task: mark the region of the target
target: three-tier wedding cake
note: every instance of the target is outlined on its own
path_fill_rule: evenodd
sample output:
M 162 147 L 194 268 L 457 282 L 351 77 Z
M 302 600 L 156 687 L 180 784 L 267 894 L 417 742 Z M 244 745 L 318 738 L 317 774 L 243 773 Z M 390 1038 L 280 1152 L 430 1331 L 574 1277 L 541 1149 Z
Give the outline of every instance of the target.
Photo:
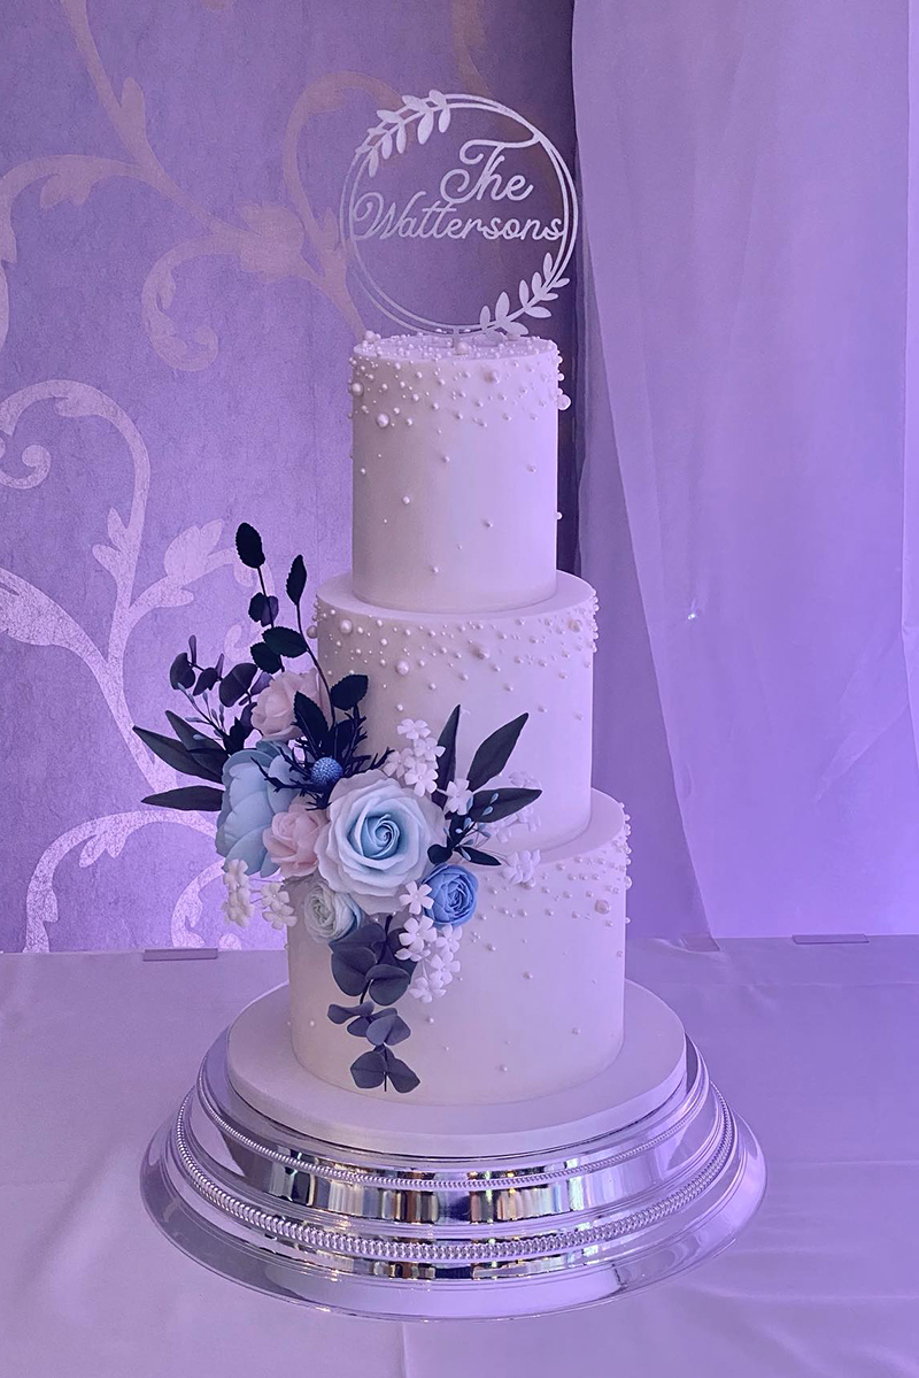
M 368 335 L 352 354 L 353 452 L 353 571 L 322 586 L 316 601 L 317 658 L 331 683 L 356 672 L 369 678 L 364 704 L 370 750 L 382 753 L 406 721 L 439 724 L 460 704 L 456 774 L 463 776 L 474 746 L 500 723 L 527 713 L 506 784 L 537 787 L 542 795 L 499 834 L 503 865 L 484 871 L 475 910 L 449 957 L 457 974 L 438 1000 L 426 989 L 412 1020 L 411 1064 L 420 1079 L 411 1101 L 432 1104 L 507 1102 L 561 1090 L 591 1078 L 617 1056 L 623 1035 L 627 820 L 619 803 L 591 788 L 592 688 L 596 595 L 585 581 L 556 570 L 557 412 L 567 406 L 557 348 L 547 340 Z M 303 1066 L 326 1081 L 352 1090 L 353 1043 L 325 1015 L 340 996 L 327 960 L 302 922 L 288 930 L 293 1049 Z

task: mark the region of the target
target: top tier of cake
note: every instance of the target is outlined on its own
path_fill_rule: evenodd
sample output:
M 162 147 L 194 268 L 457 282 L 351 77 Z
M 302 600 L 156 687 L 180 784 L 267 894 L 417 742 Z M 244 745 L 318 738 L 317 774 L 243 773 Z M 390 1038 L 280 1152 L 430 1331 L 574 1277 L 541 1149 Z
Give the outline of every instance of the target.
M 491 344 L 481 337 L 401 336 L 384 339 L 370 333 L 352 354 L 354 499 L 353 506 L 353 590 L 366 603 L 419 612 L 483 612 L 523 607 L 552 597 L 556 587 L 557 411 L 569 404 L 560 390 L 559 355 L 554 343 L 530 337 Z

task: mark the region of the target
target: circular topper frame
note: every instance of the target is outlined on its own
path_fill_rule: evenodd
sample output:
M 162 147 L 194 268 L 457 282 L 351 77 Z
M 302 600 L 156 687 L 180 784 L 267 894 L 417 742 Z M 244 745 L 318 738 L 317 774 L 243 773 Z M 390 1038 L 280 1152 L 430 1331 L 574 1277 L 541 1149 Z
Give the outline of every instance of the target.
M 446 94 L 432 89 L 426 97 L 404 96 L 399 110 L 377 110 L 379 122 L 370 129 L 354 156 L 343 187 L 340 209 L 340 233 L 366 294 L 386 317 L 409 331 L 461 334 L 474 333 L 494 334 L 496 338 L 527 335 L 526 319 L 548 318 L 551 314 L 549 306 L 569 280 L 564 273 L 573 253 L 578 225 L 578 210 L 573 176 L 555 146 L 539 129 L 517 112 L 495 101 L 470 94 Z M 361 241 L 371 236 L 362 231 L 370 185 L 384 162 L 449 131 L 454 112 L 473 110 L 511 121 L 523 131 L 522 139 L 509 141 L 475 138 L 465 139 L 458 149 L 458 165 L 440 179 L 440 190 L 449 210 L 455 208 L 445 188 L 449 178 L 464 192 L 479 179 L 494 176 L 505 151 L 537 147 L 545 154 L 557 181 L 559 200 L 558 234 L 553 249 L 544 252 L 533 243 L 535 261 L 530 276 L 521 276 L 515 290 L 501 290 L 493 304 L 483 304 L 475 322 L 441 321 L 417 312 L 399 302 L 379 282 L 367 262 Z M 519 174 L 505 181 L 508 188 L 517 182 L 520 201 L 528 194 L 522 186 L 527 180 Z

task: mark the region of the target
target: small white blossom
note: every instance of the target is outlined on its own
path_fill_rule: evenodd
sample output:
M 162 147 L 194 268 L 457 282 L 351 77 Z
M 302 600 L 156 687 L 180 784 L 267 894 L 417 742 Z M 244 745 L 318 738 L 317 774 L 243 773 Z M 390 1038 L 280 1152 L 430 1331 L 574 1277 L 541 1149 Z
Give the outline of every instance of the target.
M 403 766 L 403 756 L 407 754 L 401 751 L 390 749 L 382 766 L 383 773 L 390 777 L 400 777 Z
M 243 860 L 226 860 L 224 868 L 224 879 L 227 895 L 222 907 L 224 915 L 227 921 L 243 928 L 247 927 L 253 913 L 253 903 L 250 885 Z
M 408 993 L 423 1003 L 430 1003 L 433 999 L 441 997 L 460 969 L 460 964 L 457 954 L 463 931 L 461 926 L 431 926 L 435 928 L 433 937 L 428 940 L 424 954 L 416 963 Z
M 448 783 L 445 790 L 446 800 L 444 807 L 444 812 L 450 814 L 466 814 L 472 805 L 472 794 L 469 789 L 468 781 L 464 776 Z
M 293 927 L 297 921 L 297 915 L 291 903 L 287 889 L 283 884 L 271 882 L 263 885 L 261 892 L 263 918 L 277 931 Z
M 430 728 L 424 720 L 413 720 L 407 717 L 397 727 L 398 734 L 405 737 L 410 741 L 414 742 L 431 737 Z
M 432 762 L 413 756 L 404 765 L 402 777 L 404 783 L 413 789 L 417 795 L 431 794 L 435 791 L 437 776 L 436 766 Z
M 403 950 L 398 953 L 398 959 L 420 961 L 426 954 L 436 938 L 436 930 L 432 918 L 426 913 L 410 916 L 406 921 L 398 936 Z
M 446 750 L 431 736 L 420 738 L 413 743 L 413 753 L 417 758 L 434 763 Z
M 407 884 L 406 889 L 399 897 L 400 901 L 408 910 L 411 916 L 420 916 L 424 910 L 430 910 L 433 904 L 431 887 L 426 884 L 412 881 Z
M 536 869 L 540 863 L 541 855 L 539 849 L 513 851 L 504 858 L 502 866 L 502 873 L 510 883 L 526 886 L 531 886 L 534 882 Z

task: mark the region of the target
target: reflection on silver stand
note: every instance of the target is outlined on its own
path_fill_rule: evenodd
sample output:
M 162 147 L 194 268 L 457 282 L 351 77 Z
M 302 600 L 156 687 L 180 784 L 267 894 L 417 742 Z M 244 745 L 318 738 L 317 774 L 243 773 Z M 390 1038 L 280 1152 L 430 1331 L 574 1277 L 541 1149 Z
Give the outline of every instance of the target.
M 142 1190 L 151 1215 L 171 1240 L 188 1254 L 223 1275 L 277 1296 L 350 1313 L 398 1318 L 500 1317 L 533 1314 L 593 1303 L 664 1279 L 720 1250 L 731 1241 L 757 1208 L 764 1190 L 765 1171 L 760 1149 L 745 1123 L 730 1112 L 693 1044 L 686 1040 L 686 1078 L 656 1110 L 624 1128 L 557 1148 L 490 1157 L 411 1157 L 336 1144 L 287 1129 L 243 1101 L 229 1082 L 225 1034 L 214 1043 L 175 1118 L 154 1137 L 142 1168 Z

